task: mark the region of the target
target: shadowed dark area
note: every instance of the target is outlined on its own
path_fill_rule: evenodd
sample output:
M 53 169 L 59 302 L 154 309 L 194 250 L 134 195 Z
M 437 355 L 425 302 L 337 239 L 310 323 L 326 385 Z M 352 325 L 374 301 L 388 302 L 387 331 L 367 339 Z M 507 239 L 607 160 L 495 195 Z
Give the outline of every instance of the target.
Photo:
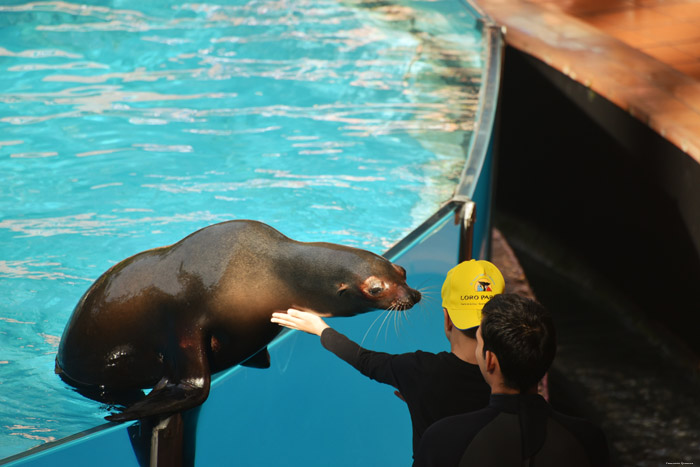
M 700 271 L 698 227 L 700 167 L 694 160 L 615 106 L 538 61 L 513 49 L 507 49 L 503 87 L 496 200 L 496 223 L 517 254 L 538 299 L 553 312 L 559 335 L 559 349 L 550 376 L 550 399 L 557 409 L 594 420 L 605 430 L 615 465 L 659 465 L 668 462 L 692 462 L 700 457 L 700 409 L 696 395 L 700 389 L 698 370 L 700 343 L 697 338 Z

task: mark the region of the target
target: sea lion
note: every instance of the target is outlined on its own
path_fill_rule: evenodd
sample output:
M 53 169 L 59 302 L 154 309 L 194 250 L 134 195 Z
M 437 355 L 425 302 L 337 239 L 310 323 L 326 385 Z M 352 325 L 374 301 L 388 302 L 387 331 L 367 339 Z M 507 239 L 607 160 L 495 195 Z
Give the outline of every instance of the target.
M 405 270 L 382 257 L 364 250 L 330 243 L 309 243 L 292 240 L 268 225 L 252 220 L 236 220 L 207 226 L 172 245 L 141 252 L 116 264 L 94 282 L 77 304 L 61 338 L 56 360 L 56 371 L 66 381 L 93 399 L 116 402 L 128 400 L 137 390 L 137 401 L 121 412 L 105 417 L 113 422 L 168 415 L 197 406 L 208 398 L 211 374 L 238 364 L 259 367 L 269 367 L 269 356 L 266 346 L 280 331 L 280 327 L 270 322 L 272 312 L 291 308 L 314 311 L 323 316 L 351 316 L 377 309 L 406 310 L 420 300 L 421 294 L 407 285 Z M 141 389 L 150 387 L 154 389 L 144 398 Z

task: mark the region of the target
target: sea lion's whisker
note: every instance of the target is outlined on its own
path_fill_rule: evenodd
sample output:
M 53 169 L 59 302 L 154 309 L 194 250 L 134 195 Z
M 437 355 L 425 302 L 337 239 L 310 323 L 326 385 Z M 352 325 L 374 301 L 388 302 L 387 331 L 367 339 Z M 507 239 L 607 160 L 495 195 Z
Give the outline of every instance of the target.
M 364 345 L 364 343 L 373 327 L 380 319 L 383 320 L 379 323 L 379 327 L 377 329 L 377 335 L 374 339 L 376 340 L 382 332 L 382 328 L 388 317 L 391 312 L 392 308 L 390 307 L 380 313 L 369 326 L 362 339 L 360 346 Z
M 387 321 L 387 320 L 391 315 L 394 310 L 394 305 L 393 305 L 387 309 L 387 311 L 386 315 L 384 319 L 380 325 L 378 332 L 377 337 L 378 338 L 382 328 Z M 388 325 L 385 332 L 385 342 L 388 338 Z
M 403 313 L 402 314 L 404 319 L 403 319 L 406 324 L 409 324 L 410 322 L 409 313 L 407 312 L 411 310 L 407 310 Z
M 367 329 L 360 343 L 361 348 L 362 347 L 370 331 L 376 323 L 382 316 L 385 313 L 389 311 L 387 310 L 383 310 L 373 321 Z
M 393 327 L 394 328 L 394 332 L 396 332 L 395 321 L 395 319 L 397 311 L 395 309 L 392 313 L 391 319 L 390 323 L 387 324 L 387 329 L 386 333 L 388 336 L 388 331 L 390 327 Z
M 440 298 L 441 297 L 436 297 L 431 294 L 422 294 L 423 298 L 420 303 L 420 305 L 424 305 L 425 303 L 426 302 L 431 303 L 435 303 L 438 298 Z
M 429 278 L 425 278 L 416 288 L 416 290 L 419 290 L 427 288 L 435 288 L 438 286 L 436 285 L 432 285 L 424 286 L 425 283 L 431 279 Z
M 427 287 L 425 288 L 420 288 L 415 290 L 418 290 L 421 294 L 421 296 L 431 296 L 436 292 L 435 287 Z

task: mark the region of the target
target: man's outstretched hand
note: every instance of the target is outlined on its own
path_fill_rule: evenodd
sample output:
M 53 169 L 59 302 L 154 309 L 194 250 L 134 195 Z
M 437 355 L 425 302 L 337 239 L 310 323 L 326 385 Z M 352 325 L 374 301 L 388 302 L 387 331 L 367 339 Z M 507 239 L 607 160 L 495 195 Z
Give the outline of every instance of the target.
M 272 314 L 271 322 L 276 323 L 287 328 L 299 330 L 320 336 L 324 329 L 330 327 L 322 318 L 312 313 L 290 308 L 286 313 L 282 312 L 276 312 Z

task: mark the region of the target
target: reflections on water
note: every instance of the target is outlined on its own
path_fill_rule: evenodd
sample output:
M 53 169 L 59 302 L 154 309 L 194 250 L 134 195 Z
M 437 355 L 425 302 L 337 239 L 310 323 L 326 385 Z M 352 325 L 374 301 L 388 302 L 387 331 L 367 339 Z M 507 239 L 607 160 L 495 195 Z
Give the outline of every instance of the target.
M 13 433 L 10 433 L 15 436 L 19 436 L 32 441 L 49 442 L 57 440 L 54 436 L 42 436 L 36 433 L 47 433 L 55 430 L 48 428 L 43 428 L 35 426 L 19 425 L 6 426 L 6 428 Z

